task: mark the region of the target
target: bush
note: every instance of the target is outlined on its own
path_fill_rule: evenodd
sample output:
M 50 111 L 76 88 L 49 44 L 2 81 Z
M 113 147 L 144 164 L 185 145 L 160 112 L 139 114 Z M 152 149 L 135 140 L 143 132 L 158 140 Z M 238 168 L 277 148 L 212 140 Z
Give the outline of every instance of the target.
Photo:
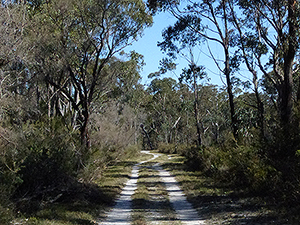
M 174 144 L 160 143 L 158 149 L 159 152 L 169 154 L 178 154 L 185 157 L 186 158 L 186 162 L 185 162 L 188 168 L 188 169 L 195 170 L 201 170 L 205 169 L 205 161 L 203 157 L 203 152 L 204 149 L 196 147 L 196 146 L 176 145 Z
M 277 177 L 275 169 L 263 161 L 259 154 L 258 155 L 259 150 L 251 146 L 239 146 L 228 148 L 226 148 L 222 147 L 210 147 L 206 149 L 206 153 L 205 158 L 207 164 L 210 164 L 210 171 L 214 177 L 222 182 L 230 183 L 238 188 L 247 188 L 252 191 L 259 192 L 264 192 L 273 188 L 276 182 Z
M 181 153 L 186 157 L 186 164 L 190 170 L 202 170 L 206 171 L 207 170 L 206 161 L 204 157 L 204 148 L 205 147 L 201 148 L 194 146 L 190 146 L 192 147 L 187 148 L 185 152 Z
M 85 182 L 90 183 L 100 178 L 107 167 L 107 166 L 123 160 L 129 159 L 135 157 L 140 151 L 140 146 L 136 145 L 131 145 L 124 149 L 122 148 L 117 148 L 116 146 L 112 146 L 103 148 L 96 148 L 94 145 L 91 156 L 89 160 L 81 171 L 79 175 L 80 179 L 81 182 Z
M 20 169 L 20 165 L 25 155 L 18 149 L 19 145 L 19 141 L 21 137 L 20 133 L 14 131 L 0 126 L 0 224 L 9 224 L 10 219 L 13 219 L 15 208 L 13 203 L 12 203 L 10 198 L 16 189 L 16 188 L 22 181 L 17 173 Z
M 173 144 L 159 144 L 159 151 L 164 153 L 171 154 L 176 152 L 186 158 L 185 164 L 189 170 L 200 170 L 219 181 L 223 183 L 231 184 L 237 188 L 247 188 L 252 191 L 264 193 L 269 190 L 273 189 L 275 184 L 276 186 L 279 181 L 279 174 L 273 167 L 264 162 L 259 154 L 260 150 L 252 146 L 238 145 L 233 138 L 227 137 L 221 145 L 208 147 L 199 148 L 195 146 L 190 146 L 180 145 L 176 146 Z
M 162 153 L 171 154 L 177 153 L 176 145 L 175 144 L 161 143 L 158 146 L 158 151 Z
M 9 220 L 10 221 L 13 219 L 14 215 L 14 206 L 9 199 L 11 195 L 11 193 L 14 189 L 14 186 L 9 185 L 6 183 L 7 184 L 2 183 L 3 179 L 2 175 L 0 178 L 0 224 L 9 224 Z
M 82 159 L 82 154 L 76 147 L 81 145 L 77 143 L 78 138 L 76 133 L 69 132 L 62 122 L 57 119 L 53 119 L 46 122 L 40 121 L 33 124 L 28 124 L 23 127 L 23 138 L 18 147 L 19 151 L 23 153 L 23 158 L 16 176 L 21 178 L 22 182 L 17 188 L 13 196 L 13 198 L 17 201 L 18 209 L 25 212 L 31 213 L 39 208 L 40 201 L 46 199 L 54 193 L 56 193 L 65 188 L 71 177 L 75 177 L 80 163 Z
M 0 224 L 9 224 L 9 223 L 13 218 L 14 214 L 13 216 L 13 210 L 9 207 L 5 207 L 1 205 L 2 203 L 0 205 Z
M 89 153 L 90 157 L 85 164 L 79 175 L 80 181 L 89 183 L 100 177 L 107 166 L 136 155 L 140 151 L 141 147 L 137 143 L 137 139 L 138 133 L 132 119 L 135 117 L 130 107 L 126 106 L 120 111 L 115 103 L 107 107 L 107 111 L 102 113 L 95 113 L 91 114 L 91 129 L 90 140 L 92 145 Z

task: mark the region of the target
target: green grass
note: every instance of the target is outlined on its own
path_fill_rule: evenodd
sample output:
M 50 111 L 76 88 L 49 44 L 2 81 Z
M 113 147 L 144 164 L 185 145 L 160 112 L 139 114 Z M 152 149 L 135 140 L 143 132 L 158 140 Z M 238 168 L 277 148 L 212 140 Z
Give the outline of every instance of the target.
M 83 225 L 95 225 L 99 219 L 103 218 L 104 214 L 113 203 L 116 197 L 121 191 L 131 172 L 132 166 L 138 162 L 151 158 L 152 157 L 148 155 L 141 154 L 137 156 L 121 162 L 116 162 L 112 165 L 108 166 L 104 171 L 98 171 L 102 173 L 100 177 L 94 184 L 78 184 L 80 190 L 82 187 L 82 192 L 76 192 L 76 194 L 71 196 L 65 200 L 61 201 L 57 201 L 51 204 L 42 205 L 38 211 L 29 215 L 21 215 L 13 221 L 15 223 L 27 225 L 72 225 L 76 224 Z
M 206 222 L 206 224 L 254 224 L 258 225 L 267 224 L 279 224 L 290 224 L 282 222 L 284 221 L 279 216 L 278 212 L 274 207 L 269 205 L 260 197 L 250 193 L 244 192 L 232 186 L 232 182 L 229 181 L 219 180 L 214 177 L 207 176 L 207 175 L 200 171 L 191 171 L 185 163 L 185 158 L 179 155 L 173 154 L 171 159 L 164 162 L 163 167 L 171 172 L 176 178 L 188 199 Z M 165 157 L 160 157 L 162 161 L 166 159 Z
M 182 224 L 176 220 L 176 215 L 173 209 L 170 204 L 169 200 L 168 193 L 164 184 L 159 176 L 158 171 L 155 170 L 153 166 L 158 161 L 163 161 L 161 157 L 166 158 L 163 155 L 154 161 L 151 161 L 141 165 L 138 182 L 138 187 L 135 193 L 132 197 L 133 201 L 133 208 L 134 208 L 132 217 L 134 225 L 151 224 L 151 221 L 159 222 L 160 225 L 177 225 Z

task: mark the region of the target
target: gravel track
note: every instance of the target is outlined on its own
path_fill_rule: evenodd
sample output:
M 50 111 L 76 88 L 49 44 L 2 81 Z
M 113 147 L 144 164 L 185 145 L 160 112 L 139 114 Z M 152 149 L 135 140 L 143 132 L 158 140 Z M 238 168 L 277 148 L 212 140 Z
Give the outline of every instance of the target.
M 180 188 L 178 183 L 172 175 L 167 171 L 162 168 L 158 162 L 155 166 L 156 170 L 160 171 L 159 172 L 159 175 L 162 179 L 166 186 L 166 188 L 169 194 L 170 202 L 174 208 L 181 223 L 187 225 L 196 225 L 205 224 L 204 220 L 199 219 L 198 213 L 197 212 L 187 200 L 186 197 Z
M 139 177 L 139 173 L 140 165 L 149 161 L 153 160 L 161 154 L 151 153 L 148 151 L 141 151 L 144 153 L 153 155 L 153 158 L 149 160 L 141 162 L 135 165 L 132 170 L 132 174 L 130 178 L 127 182 L 115 204 L 114 208 L 107 214 L 105 221 L 99 222 L 98 225 L 130 225 L 131 223 L 132 204 L 131 197 L 134 193 L 137 188 L 137 181 Z M 197 212 L 187 200 L 180 188 L 174 177 L 167 171 L 163 169 L 159 163 L 157 163 L 152 167 L 157 170 L 162 181 L 165 185 L 168 192 L 170 202 L 176 212 L 178 220 L 181 221 L 181 225 L 196 225 L 205 224 L 204 220 L 200 219 Z

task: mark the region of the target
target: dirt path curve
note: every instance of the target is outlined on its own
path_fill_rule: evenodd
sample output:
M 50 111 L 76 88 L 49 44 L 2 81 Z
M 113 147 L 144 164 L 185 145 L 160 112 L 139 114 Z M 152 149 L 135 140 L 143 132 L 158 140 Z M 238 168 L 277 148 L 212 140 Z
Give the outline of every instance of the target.
M 166 186 L 166 190 L 167 190 L 169 194 L 170 202 L 175 210 L 177 214 L 178 218 L 181 222 L 182 224 L 187 225 L 196 225 L 205 224 L 204 220 L 200 220 L 197 212 L 187 200 L 186 197 L 180 188 L 178 183 L 172 175 L 167 171 L 162 168 L 159 163 L 158 163 L 154 165 L 155 169 L 159 171 L 159 175 L 162 179 Z
M 99 223 L 97 224 L 102 225 L 130 225 L 130 222 L 131 218 L 130 218 L 132 210 L 132 204 L 131 197 L 134 193 L 137 188 L 137 182 L 139 175 L 138 176 L 139 171 L 139 167 L 140 165 L 156 158 L 160 155 L 158 154 L 153 154 L 154 157 L 148 160 L 144 161 L 141 162 L 134 165 L 132 170 L 130 179 L 128 180 L 119 197 L 116 201 L 116 203 L 113 209 L 107 215 L 107 216 L 106 220 Z M 142 153 L 150 154 L 149 153 L 149 151 L 142 151 Z
M 137 181 L 139 177 L 139 166 L 142 164 L 155 159 L 161 154 L 151 153 L 148 151 L 141 151 L 144 153 L 153 155 L 153 158 L 146 161 L 143 161 L 133 166 L 131 178 L 127 182 L 121 193 L 119 198 L 117 199 L 116 204 L 112 210 L 108 213 L 105 221 L 98 223 L 98 225 L 130 225 L 130 218 L 132 210 L 132 206 L 131 197 L 134 193 L 137 188 Z M 169 194 L 170 202 L 174 208 L 177 214 L 178 218 L 181 222 L 181 224 L 188 225 L 198 225 L 205 224 L 204 221 L 199 219 L 197 212 L 187 200 L 185 196 L 179 187 L 174 177 L 167 171 L 162 168 L 158 162 L 154 167 L 159 173 L 159 175 L 164 183 Z

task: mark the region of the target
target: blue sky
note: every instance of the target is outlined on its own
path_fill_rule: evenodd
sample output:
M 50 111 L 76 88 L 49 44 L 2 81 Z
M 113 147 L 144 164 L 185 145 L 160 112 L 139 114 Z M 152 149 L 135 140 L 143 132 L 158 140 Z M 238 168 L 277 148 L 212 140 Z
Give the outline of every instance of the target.
M 149 74 L 158 71 L 159 62 L 164 56 L 157 45 L 158 41 L 162 41 L 162 31 L 167 27 L 172 24 L 176 21 L 170 14 L 166 13 L 160 13 L 153 18 L 154 20 L 152 27 L 148 28 L 144 31 L 144 35 L 136 42 L 135 42 L 130 46 L 125 49 L 126 52 L 133 50 L 144 56 L 144 60 L 146 64 L 143 69 L 141 73 L 142 77 L 142 83 L 148 85 L 146 84 L 150 84 L 151 80 L 147 78 Z M 172 76 L 172 73 L 167 75 Z
M 148 74 L 158 71 L 159 62 L 164 56 L 157 45 L 158 42 L 163 40 L 162 37 L 162 31 L 167 27 L 174 24 L 176 20 L 171 14 L 167 13 L 160 13 L 154 17 L 154 22 L 152 27 L 148 28 L 144 31 L 144 35 L 136 42 L 135 42 L 130 46 L 125 49 L 125 53 L 133 50 L 143 55 L 146 65 L 141 73 L 142 79 L 142 84 L 149 85 L 152 79 L 148 79 Z M 213 60 L 208 56 L 209 54 L 207 48 L 205 44 L 197 47 L 195 57 L 196 62 L 198 65 L 202 65 L 206 67 L 206 71 L 210 79 L 210 83 L 219 85 L 223 85 L 219 70 L 217 68 Z M 174 72 L 176 73 L 168 72 L 165 76 L 171 77 L 175 79 L 180 75 L 181 71 L 187 64 L 186 60 L 180 59 L 176 62 L 178 65 L 178 69 Z M 210 47 L 216 56 L 216 58 L 222 59 L 223 51 L 218 45 L 214 43 L 210 43 Z

